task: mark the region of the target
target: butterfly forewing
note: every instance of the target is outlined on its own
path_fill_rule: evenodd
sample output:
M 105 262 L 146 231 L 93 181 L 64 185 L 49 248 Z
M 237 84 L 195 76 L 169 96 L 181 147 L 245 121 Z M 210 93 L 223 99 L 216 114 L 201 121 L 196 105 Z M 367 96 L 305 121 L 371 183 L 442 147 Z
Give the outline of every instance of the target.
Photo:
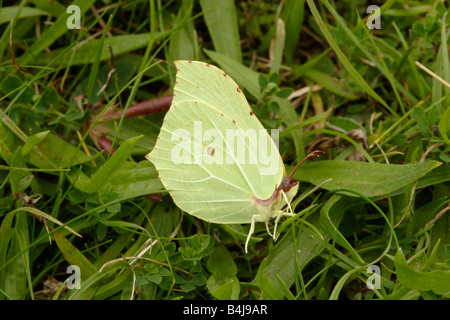
M 233 80 L 221 70 L 211 65 L 198 62 L 178 61 L 176 82 L 172 106 L 165 118 L 156 146 L 150 155 L 150 159 L 155 165 L 160 175 L 161 180 L 178 206 L 189 213 L 205 220 L 220 223 L 250 223 L 252 216 L 258 214 L 260 209 L 254 202 L 254 197 L 266 199 L 271 197 L 275 189 L 281 182 L 284 172 L 284 166 L 276 146 L 257 118 L 252 112 L 242 92 Z

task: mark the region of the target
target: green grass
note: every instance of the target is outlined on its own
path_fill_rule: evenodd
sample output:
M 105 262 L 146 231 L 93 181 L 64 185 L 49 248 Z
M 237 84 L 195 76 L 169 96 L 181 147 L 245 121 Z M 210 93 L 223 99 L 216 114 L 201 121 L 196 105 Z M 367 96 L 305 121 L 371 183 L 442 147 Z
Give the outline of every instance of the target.
M 132 1 L 107 5 L 99 1 L 65 1 L 33 0 L 12 5 L 0 2 L 0 256 L 0 299 L 274 299 L 307 300 L 349 299 L 450 299 L 450 156 L 449 1 L 387 1 L 381 7 L 381 30 L 366 28 L 368 1 L 297 0 L 273 1 Z M 229 74 L 243 89 L 255 113 L 267 129 L 280 128 L 280 152 L 289 172 L 313 148 L 327 151 L 327 160 L 309 161 L 293 175 L 300 183 L 300 192 L 292 203 L 296 216 L 280 221 L 278 241 L 273 241 L 262 224 L 257 224 L 247 255 L 242 248 L 250 225 L 213 225 L 178 210 L 163 187 L 154 166 L 143 157 L 152 150 L 171 99 L 163 98 L 172 91 L 175 79 L 174 60 L 189 59 L 213 63 Z M 66 7 L 72 3 L 80 7 L 82 29 L 68 30 Z M 75 280 L 67 270 L 71 264 L 80 267 L 80 289 L 67 289 Z M 135 111 L 139 102 L 144 102 L 139 116 L 112 115 L 119 110 Z M 367 269 L 370 265 L 381 272 L 378 278 Z

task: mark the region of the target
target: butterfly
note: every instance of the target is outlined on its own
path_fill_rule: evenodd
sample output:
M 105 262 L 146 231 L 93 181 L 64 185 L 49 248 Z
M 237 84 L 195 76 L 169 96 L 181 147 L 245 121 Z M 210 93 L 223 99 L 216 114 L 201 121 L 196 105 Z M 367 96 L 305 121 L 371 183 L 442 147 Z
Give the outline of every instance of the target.
M 298 191 L 298 183 L 293 180 L 293 173 L 308 157 L 317 157 L 324 151 L 313 151 L 287 177 L 284 164 L 276 144 L 253 112 L 242 91 L 230 76 L 220 69 L 210 64 L 196 61 L 175 61 L 177 71 L 172 104 L 164 119 L 155 147 L 146 157 L 150 161 L 154 164 L 159 174 L 159 178 L 177 206 L 184 211 L 208 222 L 222 224 L 251 224 L 245 245 L 247 253 L 249 240 L 254 231 L 256 222 L 265 222 L 268 233 L 275 238 L 277 224 L 281 216 L 292 216 L 293 212 L 290 203 Z M 270 232 L 268 222 L 275 218 L 274 233 Z

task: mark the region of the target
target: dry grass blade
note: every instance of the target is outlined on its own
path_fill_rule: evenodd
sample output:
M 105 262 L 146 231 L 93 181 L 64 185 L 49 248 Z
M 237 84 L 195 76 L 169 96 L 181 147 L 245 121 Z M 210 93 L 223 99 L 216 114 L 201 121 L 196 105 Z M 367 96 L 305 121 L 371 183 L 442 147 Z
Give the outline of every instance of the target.
M 419 62 L 417 61 L 415 61 L 415 64 L 424 71 L 431 76 L 437 80 L 442 84 L 448 88 L 449 90 L 450 88 L 450 84 L 439 76 L 437 75 L 429 69 Z

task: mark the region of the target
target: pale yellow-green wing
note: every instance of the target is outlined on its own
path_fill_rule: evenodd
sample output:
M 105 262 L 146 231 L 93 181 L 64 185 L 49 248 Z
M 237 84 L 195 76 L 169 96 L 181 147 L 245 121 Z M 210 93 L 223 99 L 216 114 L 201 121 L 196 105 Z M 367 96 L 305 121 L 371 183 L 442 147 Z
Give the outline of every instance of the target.
M 271 197 L 274 191 L 280 184 L 285 172 L 284 164 L 274 142 L 253 113 L 244 95 L 235 82 L 223 71 L 211 65 L 193 61 L 176 61 L 177 73 L 172 105 L 166 115 L 155 147 L 148 157 L 158 170 L 161 181 L 169 192 L 177 206 L 189 213 L 207 221 L 219 223 L 251 223 L 253 215 L 263 215 L 270 219 L 271 206 L 262 206 L 254 202 L 254 198 L 267 199 Z

